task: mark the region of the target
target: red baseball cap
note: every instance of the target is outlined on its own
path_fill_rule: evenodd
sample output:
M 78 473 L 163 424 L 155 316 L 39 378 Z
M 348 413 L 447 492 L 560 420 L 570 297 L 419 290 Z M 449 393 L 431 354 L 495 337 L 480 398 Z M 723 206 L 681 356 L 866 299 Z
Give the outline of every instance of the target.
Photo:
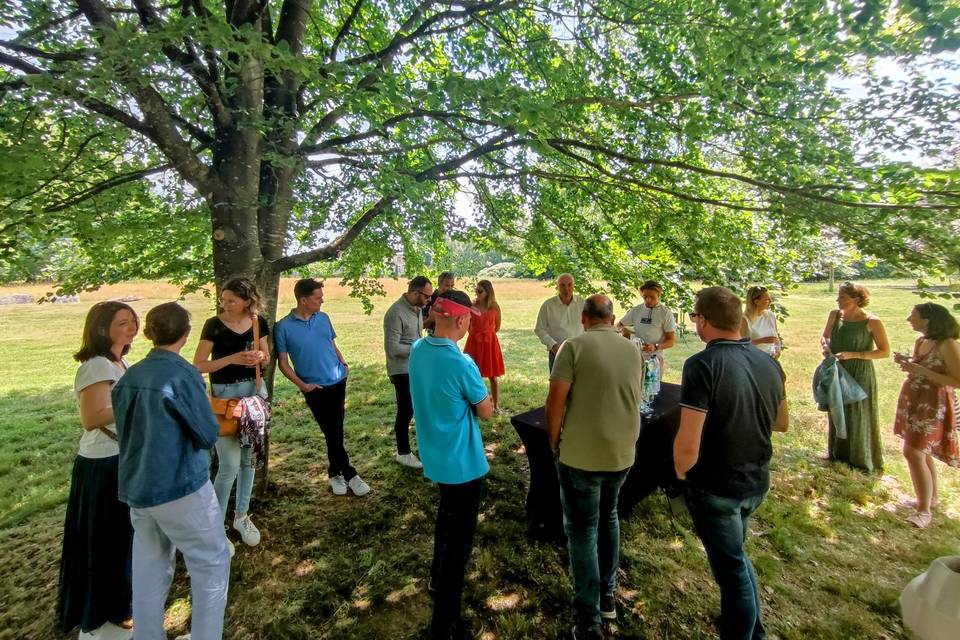
M 431 309 L 438 315 L 446 317 L 456 317 L 468 314 L 472 314 L 478 317 L 482 315 L 480 311 L 474 307 L 470 306 L 466 306 L 456 302 L 448 298 L 440 297 L 434 303 Z

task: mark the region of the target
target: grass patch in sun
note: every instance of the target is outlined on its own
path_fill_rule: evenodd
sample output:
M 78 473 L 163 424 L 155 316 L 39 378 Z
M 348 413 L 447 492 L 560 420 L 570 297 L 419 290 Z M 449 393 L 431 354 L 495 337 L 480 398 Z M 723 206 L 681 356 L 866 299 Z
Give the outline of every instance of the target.
M 335 283 L 327 284 L 325 306 L 339 334 L 338 343 L 352 367 L 347 393 L 346 444 L 355 465 L 374 490 L 367 498 L 334 498 L 327 484 L 324 439 L 296 390 L 283 379 L 277 383 L 270 491 L 255 497 L 250 511 L 264 536 L 258 548 L 246 548 L 236 539 L 225 635 L 227 639 L 415 638 L 428 624 L 432 604 L 426 590 L 437 496 L 435 488 L 418 473 L 393 463 L 393 391 L 383 367 L 381 317 L 403 287 L 387 281 L 389 295 L 370 317 Z M 884 475 L 870 475 L 824 462 L 825 418 L 810 401 L 809 376 L 819 360 L 817 340 L 834 296 L 818 285 L 805 285 L 784 300 L 791 313 L 782 326 L 793 424 L 789 433 L 775 435 L 772 490 L 752 522 L 749 549 L 760 578 L 767 631 L 783 639 L 905 638 L 896 601 L 903 586 L 938 556 L 957 553 L 960 525 L 957 474 L 941 466 L 941 507 L 930 530 L 918 531 L 904 522 L 911 483 L 890 426 L 902 375 L 890 362 L 877 362 L 886 462 Z M 71 360 L 88 306 L 94 300 L 131 295 L 145 296 L 132 304 L 142 316 L 153 305 L 177 297 L 175 287 L 153 283 L 128 283 L 85 296 L 82 304 L 0 307 L 0 347 L 5 355 L 0 373 L 0 410 L 4 427 L 0 460 L 0 638 L 54 639 L 53 620 L 63 514 L 79 430 L 72 385 L 76 364 Z M 465 596 L 466 611 L 485 640 L 569 637 L 571 592 L 565 550 L 526 538 L 524 505 L 528 475 L 526 457 L 517 453 L 520 443 L 507 418 L 501 416 L 482 427 L 491 464 Z M 655 495 L 640 503 L 622 527 L 617 636 L 624 638 L 714 638 L 720 597 L 688 517 L 672 518 L 664 496 Z M 540 302 L 553 292 L 541 282 L 499 281 L 494 283 L 505 315 L 501 339 L 508 374 L 501 381 L 502 405 L 513 414 L 542 404 L 546 393 L 546 354 L 531 332 Z M 913 335 L 903 320 L 916 301 L 903 282 L 872 283 L 871 310 L 884 320 L 895 350 L 912 343 Z M 190 590 L 182 566 L 173 585 L 167 619 L 169 634 L 187 632 Z M 702 347 L 692 333 L 667 352 L 667 380 L 677 382 L 683 358 Z M 211 312 L 209 299 L 191 295 L 186 302 L 197 328 Z M 280 313 L 292 306 L 292 282 L 283 283 Z M 139 336 L 129 359 L 136 361 L 147 352 L 147 341 Z M 198 336 L 194 335 L 183 353 L 190 359 Z

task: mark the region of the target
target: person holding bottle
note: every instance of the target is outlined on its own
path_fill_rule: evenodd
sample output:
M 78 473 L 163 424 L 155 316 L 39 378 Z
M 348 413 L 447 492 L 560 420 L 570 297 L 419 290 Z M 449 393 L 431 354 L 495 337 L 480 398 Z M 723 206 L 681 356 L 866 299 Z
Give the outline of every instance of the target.
M 675 345 L 676 335 L 676 321 L 671 310 L 661 303 L 663 288 L 657 281 L 649 280 L 640 285 L 643 303 L 630 309 L 617 324 L 617 328 L 624 337 L 640 340 L 645 359 L 656 355 L 661 375 L 663 368 L 663 351 Z
M 262 382 L 260 389 L 255 389 L 255 368 L 269 360 L 268 324 L 259 314 L 260 297 L 253 282 L 246 278 L 233 278 L 222 286 L 220 300 L 221 313 L 207 320 L 204 324 L 194 358 L 194 364 L 200 372 L 209 375 L 212 395 L 219 398 L 243 398 L 258 394 L 266 398 L 266 389 Z M 229 498 L 236 481 L 233 528 L 240 534 L 245 545 L 256 546 L 260 542 L 261 534 L 250 518 L 248 511 L 254 483 L 255 471 L 251 458 L 251 447 L 241 447 L 238 435 L 219 436 L 216 446 L 218 469 L 214 485 L 224 520 L 226 517 Z M 253 345 L 253 321 L 259 322 L 259 344 Z

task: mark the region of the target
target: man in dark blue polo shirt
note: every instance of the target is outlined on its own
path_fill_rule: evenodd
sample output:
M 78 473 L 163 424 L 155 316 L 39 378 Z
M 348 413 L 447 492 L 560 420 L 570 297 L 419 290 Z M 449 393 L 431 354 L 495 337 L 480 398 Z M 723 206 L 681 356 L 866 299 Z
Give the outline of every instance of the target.
M 320 310 L 323 300 L 323 283 L 312 279 L 302 279 L 296 282 L 294 291 L 298 306 L 275 325 L 274 334 L 279 369 L 302 393 L 324 435 L 327 447 L 329 483 L 334 495 L 347 495 L 348 489 L 358 496 L 366 495 L 371 490 L 351 465 L 344 443 L 345 390 L 349 368 L 335 342 L 336 334 L 328 315 Z
M 771 434 L 773 423 L 785 424 L 784 374 L 775 360 L 740 336 L 741 302 L 734 293 L 724 287 L 711 287 L 698 292 L 694 313 L 689 314 L 696 324 L 698 335 L 707 345 L 705 350 L 688 358 L 683 366 L 680 427 L 674 443 L 674 462 L 678 478 L 687 480 L 686 500 L 698 535 L 703 543 L 714 577 L 721 590 L 720 636 L 724 640 L 759 640 L 766 637 L 761 620 L 759 590 L 756 575 L 744 548 L 749 518 L 763 500 L 769 488 L 769 461 L 772 453 Z

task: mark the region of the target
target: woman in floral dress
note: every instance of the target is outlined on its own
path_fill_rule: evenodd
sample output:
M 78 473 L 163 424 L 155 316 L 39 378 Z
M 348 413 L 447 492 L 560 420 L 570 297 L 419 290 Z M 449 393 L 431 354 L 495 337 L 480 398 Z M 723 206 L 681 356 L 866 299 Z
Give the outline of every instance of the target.
M 904 440 L 903 453 L 907 461 L 916 495 L 916 512 L 907 520 L 921 529 L 930 525 L 932 508 L 938 503 L 935 458 L 953 467 L 960 467 L 957 431 L 958 420 L 955 387 L 960 386 L 960 332 L 957 321 L 943 306 L 932 303 L 924 303 L 914 307 L 907 320 L 913 329 L 923 334 L 915 343 L 912 357 L 895 353 L 894 360 L 908 375 L 901 389 L 895 419 L 894 432 Z

